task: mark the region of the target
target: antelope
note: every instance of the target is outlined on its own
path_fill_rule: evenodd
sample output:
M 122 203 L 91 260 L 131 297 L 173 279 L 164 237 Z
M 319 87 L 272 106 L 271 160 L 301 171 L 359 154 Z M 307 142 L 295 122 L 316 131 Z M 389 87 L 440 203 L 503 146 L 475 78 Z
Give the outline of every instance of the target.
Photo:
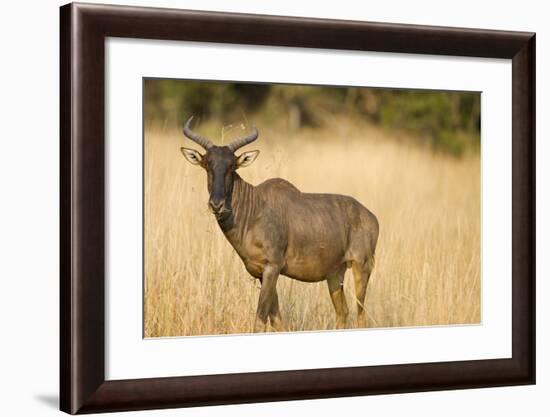
M 379 233 L 379 224 L 375 215 L 355 199 L 345 195 L 304 193 L 282 178 L 273 178 L 255 186 L 242 179 L 237 170 L 251 165 L 259 154 L 258 150 L 246 151 L 236 156 L 235 151 L 255 141 L 260 133 L 254 125 L 251 133 L 224 146 L 217 146 L 210 140 L 191 130 L 192 115 L 183 126 L 183 134 L 205 150 L 204 155 L 193 149 L 182 147 L 181 151 L 189 163 L 202 167 L 207 172 L 208 206 L 223 233 L 243 262 L 248 273 L 260 281 L 261 285 L 253 332 L 266 331 L 268 320 L 275 332 L 284 330 L 277 291 L 277 279 L 281 275 L 304 282 L 318 282 L 326 280 L 336 315 L 336 327 L 341 330 L 347 326 L 348 309 L 343 288 L 345 270 L 351 267 L 353 272 L 357 306 L 357 327 L 366 327 L 365 309 L 364 305 L 367 287 L 375 262 L 375 250 Z

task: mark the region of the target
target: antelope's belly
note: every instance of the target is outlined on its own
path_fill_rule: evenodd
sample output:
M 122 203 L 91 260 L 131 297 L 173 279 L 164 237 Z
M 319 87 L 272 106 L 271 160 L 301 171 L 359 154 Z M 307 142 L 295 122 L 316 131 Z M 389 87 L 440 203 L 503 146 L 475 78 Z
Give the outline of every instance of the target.
M 288 248 L 285 258 L 285 266 L 281 272 L 282 274 L 301 281 L 314 282 L 320 281 L 325 279 L 330 275 L 341 269 L 345 264 L 344 254 L 343 251 L 321 245 L 308 245 L 307 247 L 293 248 Z
M 281 274 L 301 281 L 312 282 L 322 281 L 329 275 L 342 268 L 345 263 L 344 255 L 343 251 L 336 250 L 326 247 L 317 245 L 297 248 L 288 248 L 284 256 Z M 241 258 L 247 271 L 253 276 L 257 278 L 261 278 L 266 264 L 268 260 L 264 253 L 257 247 L 252 250 L 241 254 Z

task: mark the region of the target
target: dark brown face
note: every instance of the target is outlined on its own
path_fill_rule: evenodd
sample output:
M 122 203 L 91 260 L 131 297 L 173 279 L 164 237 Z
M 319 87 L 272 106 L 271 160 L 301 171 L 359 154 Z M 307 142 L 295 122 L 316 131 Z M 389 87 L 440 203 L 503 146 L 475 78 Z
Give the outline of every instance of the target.
M 211 212 L 218 218 L 219 218 L 232 211 L 231 198 L 233 190 L 234 177 L 234 173 L 236 169 L 250 165 L 256 158 L 260 151 L 253 151 L 245 152 L 238 157 L 226 146 L 211 146 L 204 155 L 193 149 L 185 148 L 180 149 L 188 161 L 205 169 L 207 173 L 207 184 L 209 195 L 208 205 Z
M 231 199 L 233 188 L 233 174 L 236 168 L 236 158 L 233 152 L 226 147 L 220 147 L 214 146 L 207 151 L 203 158 L 203 163 L 207 173 L 207 184 L 209 195 L 208 205 L 211 212 L 218 216 L 231 211 Z

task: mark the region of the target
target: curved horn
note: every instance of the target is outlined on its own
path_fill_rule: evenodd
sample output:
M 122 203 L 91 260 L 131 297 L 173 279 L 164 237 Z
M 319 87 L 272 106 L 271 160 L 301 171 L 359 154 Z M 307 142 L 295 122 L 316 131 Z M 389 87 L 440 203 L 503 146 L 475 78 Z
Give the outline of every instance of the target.
M 192 120 L 194 116 L 191 116 L 184 125 L 183 130 L 184 135 L 198 144 L 207 150 L 211 148 L 213 144 L 210 140 L 195 133 L 190 129 L 190 125 Z
M 252 133 L 245 137 L 236 140 L 232 142 L 228 145 L 228 148 L 233 152 L 242 147 L 254 141 L 258 138 L 259 133 L 257 129 L 253 124 L 252 126 Z

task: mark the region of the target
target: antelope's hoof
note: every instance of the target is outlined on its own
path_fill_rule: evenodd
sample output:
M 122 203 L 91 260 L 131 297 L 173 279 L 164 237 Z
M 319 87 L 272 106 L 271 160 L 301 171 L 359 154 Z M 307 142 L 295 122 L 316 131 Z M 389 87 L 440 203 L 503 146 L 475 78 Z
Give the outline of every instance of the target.
M 258 318 L 256 318 L 254 323 L 253 332 L 254 333 L 262 333 L 266 331 L 266 325 L 267 323 Z
M 282 320 L 278 319 L 270 319 L 271 326 L 274 331 L 277 332 L 282 332 L 286 331 L 286 330 L 282 322 Z

